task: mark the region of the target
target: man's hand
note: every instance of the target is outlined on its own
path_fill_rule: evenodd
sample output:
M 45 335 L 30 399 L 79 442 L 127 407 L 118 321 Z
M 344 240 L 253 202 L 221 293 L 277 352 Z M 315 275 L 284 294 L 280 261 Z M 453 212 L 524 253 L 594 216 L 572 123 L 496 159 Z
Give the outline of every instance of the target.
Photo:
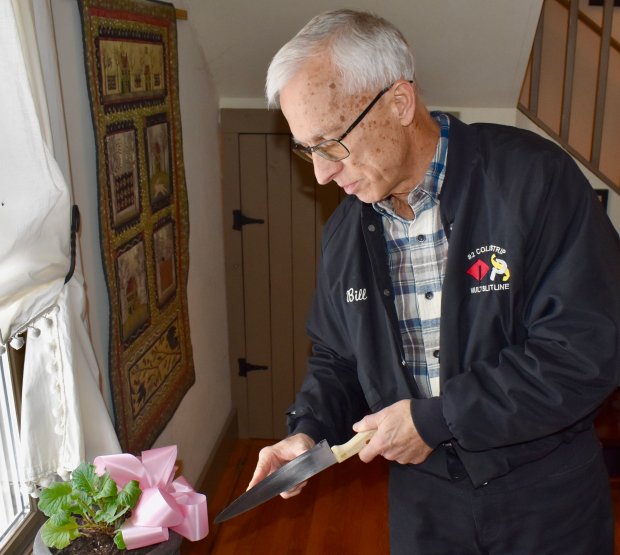
M 402 400 L 376 413 L 367 416 L 353 426 L 354 431 L 359 432 L 373 429 L 377 430 L 369 444 L 359 453 L 360 459 L 365 462 L 371 462 L 378 454 L 391 461 L 395 461 L 401 464 L 421 464 L 429 455 L 434 450 L 424 442 L 416 430 L 411 414 L 411 400 Z
M 259 457 L 255 471 L 247 489 L 251 488 L 266 477 L 278 469 L 286 463 L 310 449 L 316 444 L 307 434 L 300 433 L 289 437 L 271 446 L 263 448 L 259 453 Z M 284 499 L 289 498 L 299 494 L 307 482 L 303 482 L 292 489 L 280 494 Z

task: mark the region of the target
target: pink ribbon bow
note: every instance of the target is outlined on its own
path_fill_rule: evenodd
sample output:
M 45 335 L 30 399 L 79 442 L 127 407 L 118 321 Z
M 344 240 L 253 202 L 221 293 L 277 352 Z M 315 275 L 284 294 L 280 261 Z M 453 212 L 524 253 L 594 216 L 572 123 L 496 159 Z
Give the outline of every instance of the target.
M 143 451 L 141 458 L 128 454 L 108 455 L 95 458 L 94 463 L 98 474 L 102 475 L 107 471 L 119 488 L 123 488 L 130 480 L 138 480 L 142 493 L 131 517 L 120 527 L 127 549 L 134 549 L 169 540 L 169 529 L 173 530 L 191 541 L 197 541 L 207 536 L 209 529 L 206 495 L 196 493 L 183 476 L 173 480 L 176 469 L 177 445 Z

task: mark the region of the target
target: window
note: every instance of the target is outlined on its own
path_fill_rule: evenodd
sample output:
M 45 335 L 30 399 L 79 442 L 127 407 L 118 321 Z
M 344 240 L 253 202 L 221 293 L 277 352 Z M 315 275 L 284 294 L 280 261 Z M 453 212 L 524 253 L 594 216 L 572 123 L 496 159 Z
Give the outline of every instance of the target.
M 31 511 L 31 506 L 29 496 L 20 492 L 18 440 L 18 423 L 13 384 L 7 352 L 0 356 L 0 447 L 4 464 L 0 466 L 0 548 L 21 524 Z

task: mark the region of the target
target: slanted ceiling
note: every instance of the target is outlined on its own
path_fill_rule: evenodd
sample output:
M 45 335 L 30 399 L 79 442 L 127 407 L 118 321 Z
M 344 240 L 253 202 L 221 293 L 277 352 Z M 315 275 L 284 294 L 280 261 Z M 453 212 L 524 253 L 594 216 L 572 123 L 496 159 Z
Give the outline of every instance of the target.
M 427 105 L 448 107 L 511 108 L 516 106 L 543 0 L 358 0 L 349 4 L 340 4 L 327 0 L 186 0 L 182 3 L 190 15 L 187 23 L 194 29 L 216 84 L 222 107 L 263 107 L 264 76 L 268 63 L 279 47 L 291 37 L 313 16 L 323 11 L 340 7 L 348 7 L 369 10 L 395 23 L 413 47 L 417 65 L 417 74 Z

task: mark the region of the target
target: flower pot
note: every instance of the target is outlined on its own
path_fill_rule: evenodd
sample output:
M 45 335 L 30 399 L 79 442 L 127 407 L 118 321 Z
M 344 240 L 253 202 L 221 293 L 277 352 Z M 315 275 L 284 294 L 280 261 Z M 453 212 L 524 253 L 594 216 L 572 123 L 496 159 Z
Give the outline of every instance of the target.
M 163 542 L 142 548 L 133 550 L 127 550 L 119 552 L 128 555 L 179 555 L 182 538 L 180 535 L 170 530 L 168 540 Z M 40 528 L 34 540 L 33 549 L 33 555 L 51 555 L 51 551 L 43 542 L 41 535 L 41 530 Z

